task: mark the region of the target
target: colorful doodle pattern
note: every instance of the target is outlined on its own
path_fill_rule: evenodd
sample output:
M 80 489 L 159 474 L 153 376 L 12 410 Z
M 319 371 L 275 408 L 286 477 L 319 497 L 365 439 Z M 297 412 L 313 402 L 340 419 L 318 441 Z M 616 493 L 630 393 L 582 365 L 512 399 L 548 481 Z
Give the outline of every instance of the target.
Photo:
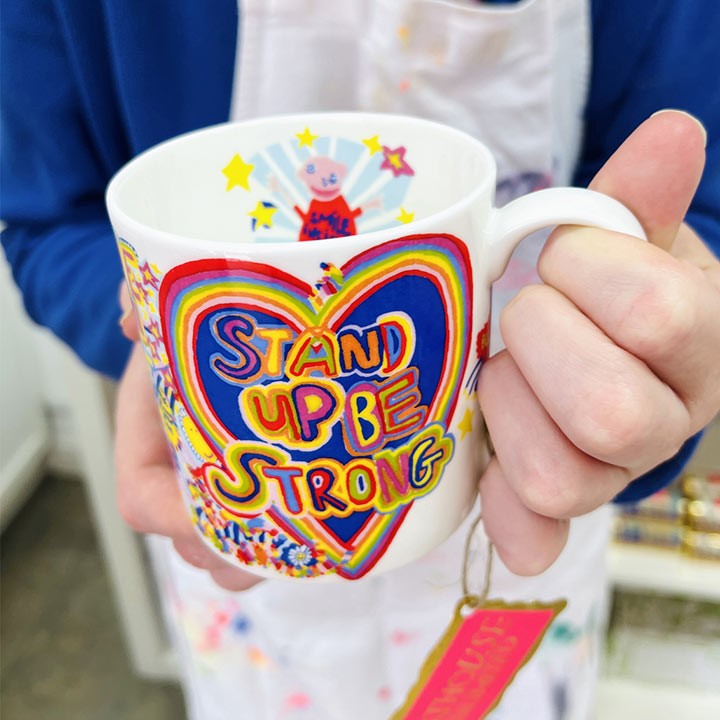
M 322 262 L 317 283 L 310 285 L 268 265 L 232 260 L 199 260 L 173 268 L 165 277 L 139 260 L 129 243 L 119 241 L 126 275 L 144 329 L 143 340 L 166 430 L 199 529 L 217 549 L 242 561 L 299 578 L 333 572 L 350 579 L 364 575 L 382 556 L 413 502 L 435 489 L 457 443 L 449 429 L 461 392 L 472 343 L 472 283 L 465 244 L 449 236 L 413 236 L 381 245 L 356 256 L 340 268 Z

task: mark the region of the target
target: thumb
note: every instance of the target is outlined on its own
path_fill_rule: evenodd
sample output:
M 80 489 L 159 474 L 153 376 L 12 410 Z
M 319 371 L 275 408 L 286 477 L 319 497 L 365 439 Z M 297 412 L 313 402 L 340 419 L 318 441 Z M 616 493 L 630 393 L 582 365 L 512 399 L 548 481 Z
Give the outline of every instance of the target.
M 645 230 L 651 243 L 664 249 L 669 250 L 687 211 L 700 180 L 705 161 L 706 130 L 696 118 L 682 111 L 666 110 L 652 116 L 640 125 L 608 160 L 590 184 L 590 188 L 613 197 L 624 204 L 635 214 Z

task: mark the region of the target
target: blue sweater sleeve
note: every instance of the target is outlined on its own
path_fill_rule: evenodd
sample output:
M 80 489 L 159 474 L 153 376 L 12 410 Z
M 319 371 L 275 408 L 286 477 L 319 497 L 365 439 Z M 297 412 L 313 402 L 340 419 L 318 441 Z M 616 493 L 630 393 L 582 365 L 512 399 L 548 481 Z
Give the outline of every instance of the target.
M 717 90 L 717 69 L 720 65 L 720 15 L 711 1 L 681 2 L 674 0 L 594 0 L 592 8 L 593 34 L 593 58 L 590 91 L 585 114 L 585 140 L 575 182 L 586 186 L 608 157 L 639 124 L 657 110 L 668 108 L 684 109 L 698 117 L 708 129 L 707 162 L 705 172 L 686 219 L 716 254 L 720 254 L 720 94 Z M 688 441 L 676 456 L 635 481 L 616 497 L 616 502 L 636 501 L 665 486 L 680 474 L 699 441 L 697 436 Z
M 75 79 L 74 59 L 51 3 L 34 0 L 25 3 L 3 2 L 0 53 L 2 102 L 1 174 L 2 217 L 7 226 L 0 237 L 29 315 L 68 343 L 87 364 L 111 376 L 119 377 L 130 349 L 118 328 L 119 309 L 117 297 L 122 275 L 114 238 L 105 214 L 103 197 L 106 180 L 128 152 L 118 119 L 84 111 L 90 99 L 81 97 Z M 92 55 L 100 73 L 108 58 L 97 46 Z M 95 2 L 89 4 L 88 13 L 98 12 Z M 99 141 L 100 132 L 114 142 Z
M 237 26 L 237 0 L 214 0 L 211 12 L 204 3 L 170 0 L 135 3 L 117 0 L 0 0 L 0 81 L 2 124 L 0 139 L 0 213 L 7 226 L 0 238 L 30 316 L 68 343 L 85 363 L 115 378 L 121 375 L 130 347 L 120 333 L 117 295 L 123 274 L 104 203 L 104 190 L 112 174 L 135 154 L 171 136 L 228 119 Z

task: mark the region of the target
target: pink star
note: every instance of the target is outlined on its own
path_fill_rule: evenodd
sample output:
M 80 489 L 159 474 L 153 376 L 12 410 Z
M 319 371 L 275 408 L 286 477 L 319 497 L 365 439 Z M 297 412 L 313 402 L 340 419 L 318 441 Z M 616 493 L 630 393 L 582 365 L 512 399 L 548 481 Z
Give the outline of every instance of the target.
M 135 296 L 138 303 L 142 305 L 146 304 L 148 300 L 149 296 L 148 292 L 143 285 L 136 281 L 133 281 L 132 288 L 133 293 Z
M 174 383 L 172 375 L 169 366 L 165 365 L 159 371 L 162 377 L 165 386 L 169 388 L 174 389 Z
M 147 262 L 142 265 L 138 265 L 138 270 L 141 274 L 143 284 L 152 286 L 156 290 L 158 290 L 159 286 L 158 280 L 150 268 Z
M 414 171 L 406 161 L 404 157 L 407 150 L 403 145 L 395 149 L 391 149 L 386 146 L 382 147 L 384 159 L 379 169 L 390 169 L 395 177 L 402 175 L 414 176 Z
M 152 348 L 153 357 L 157 357 L 158 361 L 160 358 L 159 354 L 157 351 L 162 344 L 158 337 L 151 332 L 149 327 L 143 326 L 146 331 L 145 340 L 148 346 Z
M 161 362 L 161 358 L 160 354 L 158 350 L 158 344 L 156 340 L 152 339 L 153 340 L 149 340 L 146 346 L 150 352 L 151 358 L 157 362 L 157 363 Z
M 160 337 L 160 327 L 158 323 L 153 319 L 152 319 L 151 323 L 147 326 L 145 326 L 146 331 L 151 334 L 154 338 L 159 339 Z

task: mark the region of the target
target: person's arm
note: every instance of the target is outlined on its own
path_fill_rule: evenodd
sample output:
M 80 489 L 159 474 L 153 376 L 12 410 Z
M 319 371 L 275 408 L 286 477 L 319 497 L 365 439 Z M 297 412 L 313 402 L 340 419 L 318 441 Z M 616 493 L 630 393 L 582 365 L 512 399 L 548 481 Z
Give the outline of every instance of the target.
M 110 177 L 131 155 L 169 135 L 223 119 L 219 114 L 228 110 L 235 28 L 226 21 L 235 17 L 235 0 L 224 0 L 224 14 L 198 30 L 197 37 L 206 38 L 218 34 L 226 43 L 202 49 L 202 61 L 193 64 L 194 82 L 187 77 L 183 92 L 198 102 L 176 108 L 170 100 L 173 89 L 165 73 L 156 79 L 160 87 L 168 86 L 168 96 L 159 99 L 142 87 L 129 94 L 138 119 L 151 118 L 142 129 L 130 121 L 132 144 L 126 139 L 120 117 L 127 119 L 128 106 L 115 101 L 116 78 L 108 54 L 111 43 L 103 35 L 104 13 L 112 4 L 128 25 L 114 24 L 117 43 L 135 39 L 129 27 L 142 21 L 141 14 L 156 13 L 155 22 L 146 22 L 145 33 L 164 28 L 168 12 L 174 9 L 183 16 L 174 17 L 172 28 L 189 27 L 206 11 L 202 5 L 128 4 L 117 2 L 74 4 L 48 0 L 2 1 L 0 30 L 0 61 L 2 108 L 0 214 L 7 225 L 0 238 L 30 315 L 69 344 L 85 363 L 113 377 L 126 377 L 119 390 L 116 463 L 120 512 L 136 530 L 143 530 L 141 512 L 152 521 L 152 530 L 171 536 L 185 561 L 206 570 L 227 589 L 241 589 L 257 581 L 218 558 L 201 542 L 188 516 L 173 469 L 133 317 L 124 317 L 123 328 L 135 346 L 121 334 L 118 294 L 123 272 L 104 202 L 104 189 Z M 125 68 L 127 81 L 143 84 L 136 71 L 145 63 L 136 57 Z M 214 68 L 216 84 L 208 82 L 203 63 Z M 148 112 L 153 101 L 163 108 L 164 115 Z M 163 57 L 177 59 L 171 48 L 162 48 Z M 126 58 L 139 48 L 122 47 Z M 129 309 L 126 287 L 121 302 Z M 76 20 L 89 32 L 83 35 Z M 180 52 L 184 46 L 171 43 Z
M 586 119 L 584 145 L 575 180 L 576 185 L 586 186 L 613 151 L 641 121 L 659 109 L 671 107 L 688 111 L 700 119 L 708 130 L 707 160 L 704 173 L 685 220 L 716 254 L 720 255 L 720 94 L 711 90 L 718 85 L 713 73 L 720 61 L 717 39 L 720 35 L 720 17 L 707 2 L 679 3 L 669 0 L 639 0 L 631 4 L 618 0 L 594 0 L 592 7 L 593 37 L 593 61 L 589 96 L 585 114 Z M 636 480 L 615 498 L 616 502 L 637 501 L 661 488 L 678 476 L 696 448 L 700 438 L 700 433 L 687 441 L 677 455 Z
M 123 0 L 83 3 L 59 0 L 0 0 L 0 71 L 2 126 L 0 137 L 0 216 L 7 225 L 1 240 L 30 315 L 67 342 L 88 365 L 118 378 L 128 356 L 130 344 L 119 334 L 117 297 L 121 268 L 111 228 L 105 212 L 104 193 L 109 177 L 134 155 L 172 136 L 228 119 L 238 18 L 236 0 L 215 0 L 211 14 L 202 3 L 172 0 L 128 4 Z
M 51 330 L 73 348 L 85 363 L 113 377 L 120 377 L 131 347 L 118 328 L 117 292 L 122 277 L 121 266 L 104 205 L 104 189 L 109 176 L 127 158 L 119 123 L 100 130 L 94 126 L 75 82 L 73 63 L 54 6 L 45 2 L 19 3 L 3 2 L 0 54 L 2 107 L 0 215 L 7 226 L 0 237 L 30 317 Z M 95 61 L 104 63 L 105 57 L 99 53 Z

